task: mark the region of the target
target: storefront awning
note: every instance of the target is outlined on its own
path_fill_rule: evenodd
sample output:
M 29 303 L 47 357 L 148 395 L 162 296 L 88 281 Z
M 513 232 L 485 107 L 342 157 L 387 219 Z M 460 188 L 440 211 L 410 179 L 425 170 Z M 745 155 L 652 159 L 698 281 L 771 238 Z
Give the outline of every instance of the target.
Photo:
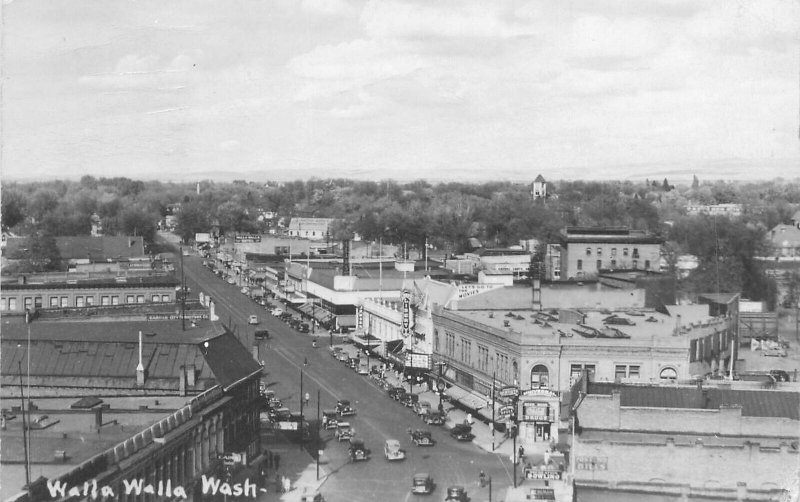
M 386 341 L 386 349 L 388 353 L 395 354 L 399 354 L 403 349 L 404 344 L 402 339 Z
M 382 340 L 373 336 L 366 334 L 360 334 L 352 333 L 351 337 L 354 342 L 366 346 L 372 346 L 372 347 L 380 345 L 382 342 Z
M 452 399 L 460 403 L 469 408 L 477 411 L 487 407 L 487 400 L 472 391 L 453 385 L 444 392 Z

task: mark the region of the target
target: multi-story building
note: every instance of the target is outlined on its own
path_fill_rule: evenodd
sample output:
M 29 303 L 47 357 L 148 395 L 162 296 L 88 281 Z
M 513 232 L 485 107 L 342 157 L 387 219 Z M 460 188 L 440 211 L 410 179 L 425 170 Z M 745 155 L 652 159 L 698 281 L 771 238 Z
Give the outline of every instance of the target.
M 547 183 L 540 173 L 535 179 L 531 186 L 531 195 L 532 199 L 536 200 L 541 199 L 546 199 L 547 195 Z
M 505 297 L 509 287 L 433 307 L 433 363 L 449 382 L 484 399 L 479 408 L 492 409 L 487 405 L 493 385 L 517 385 L 523 390 L 541 389 L 541 396 L 531 396 L 535 404 L 537 397 L 544 400 L 541 406 L 550 406 L 547 400 L 568 389 L 585 370 L 594 381 L 669 382 L 708 374 L 729 375 L 735 338 L 736 319 L 733 313 L 712 315 L 713 305 L 670 306 L 664 311 L 649 309 L 589 309 L 547 308 L 541 311 L 507 307 L 493 308 L 495 292 Z M 531 424 L 527 438 L 535 441 L 556 435 L 555 417 L 548 415 L 548 423 Z M 485 417 L 487 412 L 476 409 Z
M 784 500 L 793 484 L 796 491 L 800 431 L 800 394 L 797 389 L 777 390 L 732 388 L 730 382 L 723 386 L 657 386 L 591 382 L 581 379 L 573 393 L 576 427 L 572 449 L 573 473 L 578 498 L 628 500 Z
M 660 270 L 660 255 L 663 239 L 643 232 L 627 228 L 605 227 L 596 228 L 568 227 L 562 232 L 559 250 L 550 248 L 548 252 L 559 253 L 558 267 L 551 266 L 546 268 L 549 280 L 574 280 L 595 279 L 601 270 L 640 270 L 656 272 Z M 548 261 L 554 261 L 551 257 Z
M 790 224 L 779 224 L 769 231 L 767 237 L 770 250 L 770 258 L 777 260 L 800 260 L 800 210 L 793 216 Z
M 101 274 L 52 273 L 48 274 L 29 274 L 3 280 L 0 290 L 0 312 L 20 312 L 53 309 L 78 309 L 87 307 L 135 304 L 172 303 L 176 302 L 176 286 L 179 290 L 179 282 L 171 275 L 140 275 L 120 276 L 116 274 Z
M 469 253 L 465 253 L 464 257 L 474 263 L 473 270 L 494 273 L 504 273 L 518 279 L 528 276 L 531 264 L 531 260 L 532 252 L 521 249 L 503 249 L 482 248 Z
M 202 500 L 201 474 L 220 476 L 224 455 L 248 464 L 260 453 L 259 420 L 259 385 L 262 368 L 237 338 L 218 323 L 197 320 L 184 330 L 181 322 L 113 319 L 98 321 L 36 321 L 26 324 L 18 318 L 3 318 L 1 362 L 4 425 L 0 434 L 4 466 L 0 473 L 4 494 L 11 499 L 24 502 L 49 499 L 94 500 L 91 490 L 83 492 L 84 483 L 108 490 L 105 499 L 126 501 L 143 500 L 148 497 L 125 493 L 125 483 L 140 481 L 155 488 L 170 486 L 175 499 Z M 81 495 L 52 497 L 47 486 L 77 487 Z M 27 421 L 27 450 L 23 445 L 23 412 Z M 24 488 L 26 460 L 32 484 Z

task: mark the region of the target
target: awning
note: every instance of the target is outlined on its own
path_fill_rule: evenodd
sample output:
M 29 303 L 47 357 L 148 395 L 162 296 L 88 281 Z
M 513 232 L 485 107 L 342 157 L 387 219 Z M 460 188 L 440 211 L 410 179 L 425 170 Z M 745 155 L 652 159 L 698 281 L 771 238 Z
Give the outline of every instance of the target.
M 478 394 L 474 392 L 454 385 L 447 389 L 446 388 L 445 394 L 449 396 L 454 400 L 469 408 L 477 411 L 488 406 L 487 400 Z
M 352 333 L 351 336 L 354 342 L 366 346 L 377 346 L 381 344 L 382 340 L 376 337 L 372 336 L 368 334 L 363 334 L 359 335 L 355 333 Z
M 397 340 L 386 341 L 386 349 L 388 353 L 397 354 L 402 351 L 404 342 L 401 338 Z

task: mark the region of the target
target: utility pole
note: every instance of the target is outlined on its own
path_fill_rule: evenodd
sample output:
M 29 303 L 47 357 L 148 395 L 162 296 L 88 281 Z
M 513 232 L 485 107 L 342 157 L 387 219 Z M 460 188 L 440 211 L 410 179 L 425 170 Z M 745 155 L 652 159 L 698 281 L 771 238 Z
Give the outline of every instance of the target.
M 21 404 L 22 424 L 23 436 L 24 458 L 25 465 L 26 487 L 30 487 L 30 467 L 28 446 L 27 433 L 27 429 L 25 413 L 25 407 L 23 390 L 23 386 L 21 365 L 21 361 L 18 362 L 19 372 L 20 394 Z
M 495 401 L 495 387 L 496 371 L 493 373 L 491 398 L 492 402 L 492 421 L 491 425 L 492 429 L 491 431 L 492 437 L 492 451 L 496 450 L 495 449 L 495 408 L 496 410 Z M 491 493 L 491 488 L 489 492 Z M 490 498 L 491 501 L 491 494 Z
M 320 446 L 319 442 L 320 438 L 320 391 L 318 388 L 317 395 L 317 422 L 315 443 L 316 447 L 316 479 L 318 482 L 320 477 L 319 474 L 320 460 L 319 458 L 321 454 Z
M 186 290 L 184 270 L 182 246 L 180 246 L 179 249 L 180 256 L 179 258 L 180 262 L 181 274 L 181 311 L 182 331 L 185 331 L 185 302 Z

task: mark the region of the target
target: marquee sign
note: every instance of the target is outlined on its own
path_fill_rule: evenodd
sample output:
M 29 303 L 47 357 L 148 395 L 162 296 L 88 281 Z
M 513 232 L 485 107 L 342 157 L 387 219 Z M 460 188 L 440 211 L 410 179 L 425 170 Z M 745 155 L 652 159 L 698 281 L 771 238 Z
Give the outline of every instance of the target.
M 234 237 L 234 243 L 257 243 L 261 242 L 261 236 L 252 234 L 236 234 Z
M 411 304 L 410 293 L 407 291 L 403 291 L 402 298 L 402 330 L 403 334 L 407 335 L 410 330 L 410 316 Z
M 364 312 L 363 306 L 358 306 L 357 311 L 357 328 L 363 328 L 364 324 L 363 319 L 363 310 Z
M 514 407 L 512 406 L 504 406 L 498 409 L 498 411 L 499 415 L 504 416 L 509 416 L 513 414 L 514 412 Z

